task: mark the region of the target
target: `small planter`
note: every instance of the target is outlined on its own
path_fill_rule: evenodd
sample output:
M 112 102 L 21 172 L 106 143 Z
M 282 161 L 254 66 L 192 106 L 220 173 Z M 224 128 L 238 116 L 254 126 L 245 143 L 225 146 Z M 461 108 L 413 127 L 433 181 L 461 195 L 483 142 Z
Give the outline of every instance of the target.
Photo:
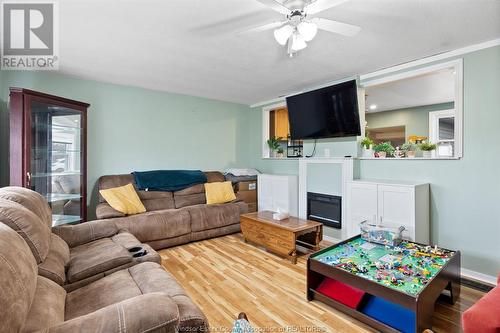
M 432 151 L 424 151 L 422 152 L 423 154 L 423 158 L 430 158 L 428 159 L 432 158 Z
M 369 149 L 363 148 L 362 153 L 362 157 L 367 158 L 369 158 L 374 157 L 374 153 L 372 149 Z
M 276 158 L 284 158 L 284 153 L 282 152 L 276 152 L 275 155 Z
M 416 154 L 416 152 L 414 151 L 408 151 L 406 152 L 407 158 L 415 158 Z
M 387 154 L 385 151 L 381 151 L 377 153 L 377 156 L 380 158 L 386 158 Z

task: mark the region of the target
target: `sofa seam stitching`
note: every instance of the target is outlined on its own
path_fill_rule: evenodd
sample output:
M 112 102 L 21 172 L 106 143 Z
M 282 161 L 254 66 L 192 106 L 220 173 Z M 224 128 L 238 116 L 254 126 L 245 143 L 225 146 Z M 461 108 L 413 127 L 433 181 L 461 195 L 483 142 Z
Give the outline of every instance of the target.
M 127 332 L 126 324 L 125 315 L 124 309 L 122 304 L 120 304 L 120 311 L 122 315 L 123 328 L 125 333 Z
M 76 274 L 83 274 L 89 271 L 92 271 L 94 268 L 103 266 L 103 265 L 116 260 L 116 259 L 129 258 L 128 256 L 123 256 L 119 257 L 116 257 L 100 263 L 98 265 L 91 267 L 85 269 L 77 272 L 73 274 L 73 276 Z M 99 272 L 93 275 L 92 276 L 96 275 L 97 274 L 104 273 L 109 270 L 115 269 L 115 268 L 119 267 L 119 266 L 115 266 L 105 271 Z M 90 277 L 90 276 L 87 276 L 74 282 L 76 282 L 86 278 Z M 131 262 L 126 262 L 120 265 L 121 266 L 129 263 Z
M 10 220 L 19 228 L 19 232 L 25 234 L 33 245 L 36 251 L 38 256 L 40 259 L 40 261 L 44 261 L 42 259 L 42 256 L 39 248 L 36 242 L 32 239 L 31 234 L 22 228 L 20 226 L 17 222 L 17 221 L 11 218 L 8 220 Z
M 6 263 L 8 267 L 14 274 L 16 279 L 20 285 L 24 293 L 28 296 L 29 296 L 29 294 L 27 290 L 25 285 L 19 277 L 19 274 L 15 272 L 17 271 L 15 269 L 3 254 L 0 254 L 0 258 Z
M 160 327 L 171 323 L 175 321 L 179 320 L 179 316 L 178 316 L 168 320 L 166 320 L 154 326 L 141 331 L 139 332 L 141 333 L 150 332 L 150 331 Z

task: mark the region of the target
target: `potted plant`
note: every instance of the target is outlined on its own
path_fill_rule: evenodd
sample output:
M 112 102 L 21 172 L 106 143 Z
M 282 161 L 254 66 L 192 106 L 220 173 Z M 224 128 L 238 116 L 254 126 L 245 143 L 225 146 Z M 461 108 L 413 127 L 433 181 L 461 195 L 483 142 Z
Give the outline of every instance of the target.
M 419 149 L 423 152 L 423 158 L 432 158 L 432 151 L 436 149 L 436 144 L 424 141 L 419 145 Z
M 285 157 L 284 156 L 284 149 L 281 147 L 277 149 L 277 152 L 276 157 L 281 158 Z
M 417 148 L 419 147 L 414 143 L 410 141 L 405 143 L 404 143 L 401 148 L 401 150 L 405 152 L 406 156 L 409 158 L 415 158 Z
M 363 151 L 362 154 L 363 157 L 373 157 L 373 147 L 374 143 L 373 140 L 367 137 L 364 137 L 360 142 L 360 144 L 362 148 Z
M 374 146 L 373 148 L 376 153 L 376 156 L 380 158 L 385 158 L 386 156 L 390 156 L 394 153 L 395 149 L 391 144 L 390 142 L 383 142 L 379 144 Z
M 272 157 L 276 157 L 278 149 L 280 149 L 280 140 L 282 140 L 282 138 L 280 137 L 274 137 L 269 139 L 268 138 L 267 143 L 269 148 L 271 152 Z

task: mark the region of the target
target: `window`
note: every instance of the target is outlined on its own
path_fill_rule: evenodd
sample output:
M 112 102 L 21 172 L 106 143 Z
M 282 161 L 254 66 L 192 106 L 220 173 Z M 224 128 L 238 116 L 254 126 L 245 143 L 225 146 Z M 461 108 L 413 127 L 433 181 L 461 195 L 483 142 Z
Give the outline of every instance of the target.
M 429 112 L 429 127 L 430 141 L 436 144 L 437 146 L 435 153 L 437 157 L 453 157 L 455 148 L 455 110 L 445 110 L 441 111 Z

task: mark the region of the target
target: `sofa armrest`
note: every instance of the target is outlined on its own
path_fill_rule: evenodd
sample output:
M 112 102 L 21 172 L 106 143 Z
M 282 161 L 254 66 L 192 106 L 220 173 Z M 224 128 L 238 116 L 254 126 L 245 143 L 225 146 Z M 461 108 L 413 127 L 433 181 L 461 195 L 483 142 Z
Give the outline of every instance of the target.
M 113 220 L 96 220 L 94 221 L 86 222 L 74 225 L 65 225 L 53 227 L 51 231 L 60 237 L 71 247 L 73 247 L 87 243 L 95 240 L 113 236 L 119 231 Z
M 49 332 L 57 333 L 62 332 L 145 332 L 156 331 L 170 333 L 177 333 L 179 322 L 179 311 L 177 305 L 168 295 L 160 293 L 152 293 L 138 296 L 129 299 L 103 308 L 86 315 L 74 318 L 49 328 Z
M 96 208 L 96 215 L 97 219 L 102 220 L 100 219 L 105 219 L 121 217 L 127 216 L 126 215 L 118 211 L 113 208 L 107 203 L 99 203 Z

